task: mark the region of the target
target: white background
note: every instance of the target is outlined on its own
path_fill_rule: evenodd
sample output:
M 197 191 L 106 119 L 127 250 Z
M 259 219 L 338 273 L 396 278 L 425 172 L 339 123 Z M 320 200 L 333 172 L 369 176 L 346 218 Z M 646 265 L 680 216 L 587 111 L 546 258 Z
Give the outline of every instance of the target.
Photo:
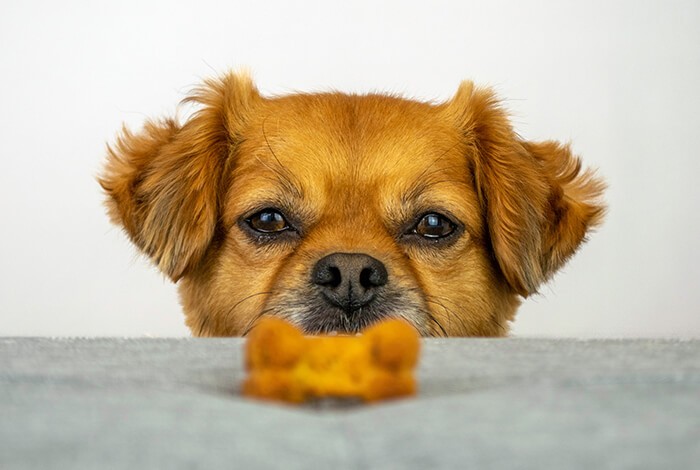
M 496 88 L 512 112 L 517 130 L 526 138 L 571 140 L 579 153 L 607 179 L 610 210 L 606 224 L 540 295 L 523 303 L 513 330 L 515 335 L 597 337 L 662 336 L 700 337 L 700 206 L 698 138 L 700 131 L 700 1 L 550 1 L 375 1 L 153 2 L 134 0 L 104 3 L 93 1 L 2 1 L 0 14 L 0 335 L 187 335 L 174 286 L 135 253 L 120 230 L 109 225 L 95 177 L 102 165 L 106 146 L 124 122 L 135 129 L 146 117 L 175 112 L 177 102 L 202 78 L 233 67 L 249 66 L 263 93 L 337 89 L 347 91 L 390 91 L 421 99 L 448 99 L 466 77 Z

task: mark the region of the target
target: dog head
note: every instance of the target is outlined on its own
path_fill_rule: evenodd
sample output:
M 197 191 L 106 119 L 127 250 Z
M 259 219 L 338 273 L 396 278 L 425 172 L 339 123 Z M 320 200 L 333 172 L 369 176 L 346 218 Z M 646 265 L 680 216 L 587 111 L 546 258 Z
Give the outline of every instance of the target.
M 384 317 L 404 317 L 424 335 L 504 335 L 521 299 L 533 293 L 576 251 L 590 229 L 600 222 L 604 207 L 597 201 L 604 187 L 565 146 L 555 142 L 528 142 L 518 138 L 493 93 L 464 82 L 451 100 L 437 105 L 384 95 L 298 94 L 272 98 L 262 97 L 247 76 L 231 74 L 207 82 L 187 99 L 199 107 L 183 125 L 174 120 L 150 121 L 138 135 L 124 130 L 110 151 L 100 182 L 108 195 L 108 209 L 114 223 L 121 224 L 133 242 L 171 279 L 178 282 L 188 325 L 195 335 L 242 335 L 264 314 L 284 317 L 309 333 L 337 331 L 355 332 Z

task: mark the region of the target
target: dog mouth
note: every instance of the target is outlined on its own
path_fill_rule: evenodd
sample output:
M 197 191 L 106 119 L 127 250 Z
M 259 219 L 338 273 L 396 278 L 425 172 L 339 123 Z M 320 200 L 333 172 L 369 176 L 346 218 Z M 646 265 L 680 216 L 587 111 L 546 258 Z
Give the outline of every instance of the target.
M 315 320 L 309 320 L 302 323 L 303 329 L 305 333 L 314 335 L 319 334 L 325 335 L 342 334 L 346 335 L 351 334 L 358 334 L 369 326 L 382 320 L 389 317 L 380 317 L 370 318 L 364 317 L 360 319 L 346 319 L 348 318 L 336 319 L 327 317 Z
M 374 309 L 366 307 L 361 307 L 355 310 L 348 312 L 343 310 L 325 307 L 326 308 L 311 309 L 303 316 L 300 325 L 307 334 L 356 334 L 373 324 L 391 317 L 395 317 L 395 315 L 379 312 Z
M 384 292 L 378 295 L 370 304 L 361 306 L 349 305 L 344 308 L 329 304 L 320 293 L 311 293 L 307 292 L 300 294 L 288 293 L 279 297 L 277 301 L 264 310 L 268 314 L 279 316 L 295 324 L 307 334 L 311 335 L 320 334 L 357 334 L 373 324 L 391 318 L 398 318 L 404 320 L 418 329 L 421 334 L 426 334 L 424 323 L 425 313 L 419 302 L 403 293 L 395 292 Z

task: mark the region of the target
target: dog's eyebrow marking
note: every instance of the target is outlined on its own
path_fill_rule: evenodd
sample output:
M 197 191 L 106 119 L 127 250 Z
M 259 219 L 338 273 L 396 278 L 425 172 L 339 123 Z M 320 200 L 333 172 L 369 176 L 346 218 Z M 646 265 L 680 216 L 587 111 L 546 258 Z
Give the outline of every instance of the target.
M 455 178 L 447 178 L 443 178 L 425 179 L 414 182 L 402 196 L 401 201 L 402 204 L 409 207 L 413 205 L 414 201 L 420 200 L 422 195 L 426 194 L 430 189 L 442 184 L 448 184 L 456 186 L 462 186 L 470 189 L 469 183 Z M 435 170 L 425 176 L 431 176 L 439 170 Z
M 301 188 L 293 179 L 293 175 L 281 162 L 271 146 L 265 130 L 265 124 L 267 119 L 267 115 L 262 122 L 262 133 L 267 147 L 277 163 L 279 168 L 274 168 L 264 162 L 256 154 L 256 160 L 264 166 L 278 175 L 283 187 L 289 192 L 293 194 L 299 199 L 303 199 L 303 192 Z
M 440 160 L 458 145 L 460 143 L 457 142 L 443 152 L 428 165 L 415 180 L 416 180 L 416 184 L 411 187 L 403 196 L 402 201 L 405 204 L 412 200 L 418 199 L 419 196 L 427 189 L 436 183 L 423 180 L 423 177 L 429 176 L 438 171 L 435 167 L 436 163 Z M 428 173 L 429 170 L 433 170 L 432 172 Z

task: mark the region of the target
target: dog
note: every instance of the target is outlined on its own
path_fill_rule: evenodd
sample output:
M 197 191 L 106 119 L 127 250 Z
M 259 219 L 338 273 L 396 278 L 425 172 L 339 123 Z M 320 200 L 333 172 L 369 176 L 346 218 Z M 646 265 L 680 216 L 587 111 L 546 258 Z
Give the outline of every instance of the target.
M 108 215 L 178 288 L 187 324 L 195 336 L 244 336 L 263 315 L 282 317 L 308 334 L 339 332 L 353 334 L 384 318 L 403 318 L 425 336 L 505 336 L 523 298 L 533 295 L 570 257 L 602 219 L 606 208 L 601 200 L 605 185 L 593 170 L 585 170 L 569 146 L 555 141 L 531 142 L 518 137 L 495 93 L 465 80 L 451 99 L 435 104 L 385 94 L 299 93 L 276 97 L 262 96 L 248 75 L 230 72 L 218 78 L 206 80 L 184 100 L 196 107 L 184 124 L 173 118 L 147 121 L 138 134 L 125 129 L 108 148 L 105 167 L 98 179 L 106 194 Z

